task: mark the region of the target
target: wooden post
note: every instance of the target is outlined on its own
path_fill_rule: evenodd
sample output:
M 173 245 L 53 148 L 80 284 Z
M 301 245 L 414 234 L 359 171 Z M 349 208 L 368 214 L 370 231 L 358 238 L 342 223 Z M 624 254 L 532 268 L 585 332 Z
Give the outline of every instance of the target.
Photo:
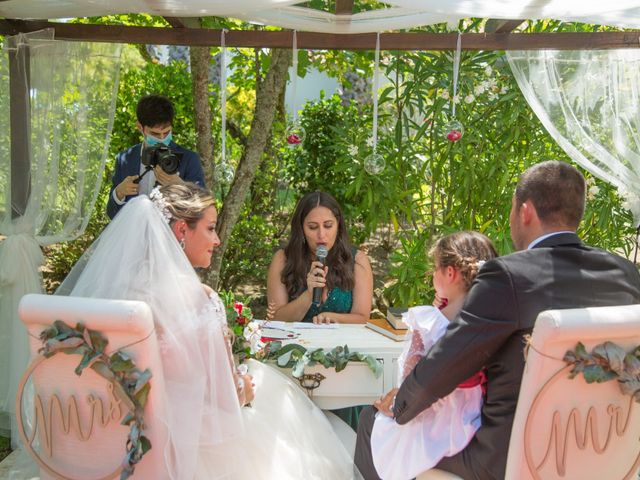
M 12 219 L 24 215 L 31 191 L 30 132 L 30 55 L 29 46 L 17 39 L 15 48 L 9 48 L 10 104 L 11 154 L 11 203 Z

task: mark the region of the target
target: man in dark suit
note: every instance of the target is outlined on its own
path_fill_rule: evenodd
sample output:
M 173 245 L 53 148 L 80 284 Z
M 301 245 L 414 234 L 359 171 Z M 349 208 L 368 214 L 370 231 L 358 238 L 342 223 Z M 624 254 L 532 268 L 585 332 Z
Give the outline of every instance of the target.
M 199 156 L 194 152 L 184 148 L 172 141 L 172 125 L 174 114 L 174 109 L 170 100 L 165 97 L 157 95 L 149 95 L 140 99 L 137 106 L 136 113 L 137 119 L 136 126 L 143 136 L 143 142 L 133 146 L 117 155 L 114 175 L 107 206 L 107 213 L 111 219 L 129 199 L 140 194 L 149 194 L 157 182 L 162 185 L 186 182 L 193 182 L 204 188 L 204 174 Z M 141 161 L 143 150 L 160 144 L 168 147 L 172 152 L 177 153 L 180 158 L 177 173 L 169 174 L 158 165 L 145 174 L 146 167 Z M 135 181 L 144 173 L 139 182 Z
M 549 161 L 531 167 L 521 177 L 513 197 L 510 218 L 511 237 L 517 252 L 485 263 L 472 286 L 461 311 L 442 337 L 406 378 L 399 389 L 394 389 L 373 405 L 384 414 L 394 417 L 399 424 L 406 424 L 439 399 L 449 394 L 459 384 L 484 367 L 487 373 L 487 393 L 482 409 L 482 425 L 467 447 L 456 455 L 442 459 L 436 468 L 451 472 L 467 480 L 504 479 L 508 447 L 524 366 L 524 336 L 531 333 L 538 314 L 543 310 L 633 304 L 640 303 L 640 276 L 636 267 L 625 259 L 583 244 L 575 233 L 584 212 L 585 192 L 584 178 L 574 167 L 562 162 Z M 366 480 L 378 478 L 371 456 L 370 437 L 376 409 L 371 407 L 360 415 L 355 462 Z

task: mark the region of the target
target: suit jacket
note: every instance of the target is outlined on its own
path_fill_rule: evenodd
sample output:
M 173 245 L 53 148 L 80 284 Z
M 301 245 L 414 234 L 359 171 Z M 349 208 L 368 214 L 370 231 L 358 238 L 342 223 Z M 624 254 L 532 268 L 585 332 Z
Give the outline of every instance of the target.
M 141 158 L 141 144 L 137 144 L 118 154 L 116 158 L 116 162 L 114 174 L 112 180 L 112 184 L 107 205 L 107 213 L 110 218 L 113 218 L 123 205 L 118 205 L 113 198 L 113 190 L 128 176 L 140 174 Z M 173 142 L 171 142 L 169 146 L 172 150 L 183 154 L 179 164 L 178 171 L 180 178 L 186 181 L 193 182 L 202 187 L 205 187 L 204 175 L 200 158 L 195 152 L 184 148 Z M 135 196 L 129 196 L 125 198 L 126 202 Z
M 456 456 L 443 459 L 443 468 L 469 479 L 504 479 L 509 440 L 524 367 L 523 336 L 531 333 L 538 314 L 543 310 L 597 306 L 608 306 L 640 303 L 640 276 L 636 267 L 625 259 L 582 244 L 577 235 L 570 233 L 559 233 L 544 240 L 534 248 L 495 259 L 484 264 L 472 286 L 459 315 L 450 323 L 444 336 L 417 365 L 401 386 L 395 400 L 394 413 L 398 424 L 405 424 L 437 400 L 447 395 L 459 384 L 485 366 L 487 373 L 487 394 L 482 409 L 482 425 L 468 446 Z

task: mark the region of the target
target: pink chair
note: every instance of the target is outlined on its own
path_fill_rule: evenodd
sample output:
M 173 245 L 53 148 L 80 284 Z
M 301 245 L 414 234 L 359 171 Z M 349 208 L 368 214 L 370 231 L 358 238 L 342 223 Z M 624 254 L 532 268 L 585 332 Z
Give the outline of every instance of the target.
M 26 371 L 18 393 L 17 412 L 35 408 L 34 425 L 24 425 L 26 417 L 19 414 L 18 421 L 22 440 L 30 453 L 39 465 L 42 479 L 104 480 L 118 477 L 126 449 L 126 443 L 129 427 L 120 424 L 128 409 L 117 399 L 109 382 L 87 367 L 80 377 L 73 372 L 80 361 L 80 356 L 59 353 L 48 359 L 36 354 L 42 345 L 39 339 L 40 332 L 59 319 L 72 326 L 82 321 L 87 328 L 101 332 L 109 341 L 106 352 L 110 354 L 120 349 L 127 353 L 141 370 L 148 368 L 152 371 L 151 389 L 144 414 L 146 426 L 145 434 L 151 441 L 152 447 L 137 465 L 133 479 L 166 479 L 163 455 L 168 436 L 162 421 L 163 403 L 159 397 L 163 380 L 159 349 L 150 308 L 142 302 L 30 294 L 22 298 L 18 313 L 28 330 L 33 361 Z
M 596 345 L 609 341 L 616 343 L 628 353 L 640 344 L 640 305 L 544 311 L 538 316 L 529 348 L 508 451 L 506 474 L 506 480 L 636 479 L 640 462 L 640 406 L 630 397 L 621 393 L 616 381 L 587 384 L 581 375 L 573 379 L 568 378 L 569 368 L 562 359 L 568 350 L 574 350 L 578 341 L 582 342 L 589 353 Z M 418 480 L 460 480 L 456 475 L 434 469 L 419 475 Z

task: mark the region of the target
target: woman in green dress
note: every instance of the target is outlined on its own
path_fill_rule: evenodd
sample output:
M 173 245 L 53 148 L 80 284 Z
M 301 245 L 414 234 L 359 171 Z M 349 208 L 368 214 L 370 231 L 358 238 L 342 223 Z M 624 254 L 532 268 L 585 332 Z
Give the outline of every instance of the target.
M 290 238 L 285 248 L 276 252 L 269 268 L 267 284 L 267 297 L 275 319 L 285 321 L 301 321 L 319 323 L 344 323 L 365 324 L 370 317 L 373 289 L 373 276 L 369 260 L 366 254 L 351 245 L 341 208 L 332 196 L 324 192 L 314 192 L 305 195 L 298 203 L 292 218 Z M 356 431 L 362 405 L 332 410 Z M 316 250 L 321 244 L 328 250 L 325 265 L 316 260 Z M 323 288 L 320 305 L 313 303 L 313 288 Z
M 268 273 L 267 290 L 268 302 L 273 307 L 274 319 L 286 321 L 303 321 L 319 323 L 366 323 L 370 316 L 373 287 L 373 275 L 367 254 L 351 246 L 341 208 L 332 196 L 324 192 L 314 192 L 305 195 L 298 203 L 291 221 L 291 232 L 288 244 L 274 255 Z M 318 246 L 324 246 L 328 251 L 324 267 L 315 257 Z M 316 305 L 313 301 L 313 288 L 322 288 L 321 303 Z

